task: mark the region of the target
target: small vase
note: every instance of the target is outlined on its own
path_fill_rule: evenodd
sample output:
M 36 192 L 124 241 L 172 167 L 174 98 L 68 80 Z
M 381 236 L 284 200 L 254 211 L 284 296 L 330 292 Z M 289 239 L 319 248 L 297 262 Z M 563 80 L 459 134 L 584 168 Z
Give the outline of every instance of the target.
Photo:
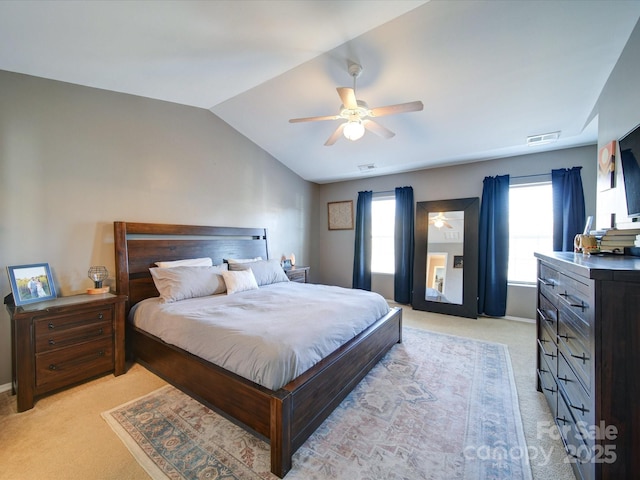
M 292 252 L 290 257 L 291 263 L 292 264 L 290 265 L 295 266 L 295 256 Z

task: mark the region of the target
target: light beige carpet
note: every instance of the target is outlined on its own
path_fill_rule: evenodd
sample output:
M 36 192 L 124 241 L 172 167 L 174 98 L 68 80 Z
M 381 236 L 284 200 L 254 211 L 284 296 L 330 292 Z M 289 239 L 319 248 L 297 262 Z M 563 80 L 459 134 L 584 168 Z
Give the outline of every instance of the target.
M 102 418 L 101 413 L 160 388 L 166 383 L 135 363 L 126 374 L 115 378 L 109 375 L 38 400 L 32 410 L 18 414 L 14 398 L 7 392 L 0 394 L 0 479 L 39 479 L 149 479 L 148 474 L 140 466 Z M 404 307 L 404 320 L 406 325 L 504 344 L 508 345 L 515 377 L 527 445 L 550 452 L 549 461 L 531 461 L 534 479 L 574 480 L 570 465 L 565 463 L 562 444 L 545 429 L 553 422 L 543 396 L 535 390 L 535 324 L 488 318 L 474 320 L 416 311 Z

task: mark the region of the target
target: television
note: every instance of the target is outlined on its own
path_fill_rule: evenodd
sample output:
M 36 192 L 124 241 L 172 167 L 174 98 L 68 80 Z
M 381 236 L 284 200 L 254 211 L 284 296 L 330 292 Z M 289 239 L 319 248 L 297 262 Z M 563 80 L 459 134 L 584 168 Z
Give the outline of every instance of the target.
M 640 124 L 619 140 L 621 163 L 626 195 L 627 212 L 629 217 L 633 217 L 636 222 L 640 217 Z

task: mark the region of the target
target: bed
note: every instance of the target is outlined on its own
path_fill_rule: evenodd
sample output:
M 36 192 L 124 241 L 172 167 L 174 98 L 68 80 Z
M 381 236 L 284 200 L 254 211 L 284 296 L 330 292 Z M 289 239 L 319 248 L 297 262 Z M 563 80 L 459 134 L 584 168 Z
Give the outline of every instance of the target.
M 227 416 L 270 443 L 272 472 L 282 479 L 291 468 L 292 455 L 319 426 L 392 346 L 402 341 L 402 309 L 392 308 L 388 313 L 377 319 L 367 328 L 282 387 L 274 390 L 254 382 L 190 353 L 136 327 L 128 324 L 127 337 L 127 350 L 134 359 L 186 393 Z M 155 266 L 155 262 L 204 257 L 210 257 L 215 265 L 229 258 L 268 258 L 268 241 L 266 229 L 239 228 L 121 222 L 114 222 L 117 293 L 128 296 L 127 311 L 143 300 L 159 296 L 148 268 Z

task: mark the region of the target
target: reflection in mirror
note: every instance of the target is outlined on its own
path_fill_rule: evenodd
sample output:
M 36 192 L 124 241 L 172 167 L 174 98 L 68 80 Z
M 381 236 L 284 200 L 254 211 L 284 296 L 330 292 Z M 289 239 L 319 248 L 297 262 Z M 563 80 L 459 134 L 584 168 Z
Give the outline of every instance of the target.
M 429 220 L 427 240 L 427 254 L 426 277 L 425 300 L 458 304 L 463 304 L 463 270 L 454 264 L 454 259 L 463 257 L 464 227 L 464 211 L 447 211 L 445 212 L 428 212 Z
M 463 199 L 417 202 L 416 219 L 414 277 L 414 292 L 412 305 L 415 309 L 462 316 L 477 319 L 477 275 L 479 198 L 467 198 Z

